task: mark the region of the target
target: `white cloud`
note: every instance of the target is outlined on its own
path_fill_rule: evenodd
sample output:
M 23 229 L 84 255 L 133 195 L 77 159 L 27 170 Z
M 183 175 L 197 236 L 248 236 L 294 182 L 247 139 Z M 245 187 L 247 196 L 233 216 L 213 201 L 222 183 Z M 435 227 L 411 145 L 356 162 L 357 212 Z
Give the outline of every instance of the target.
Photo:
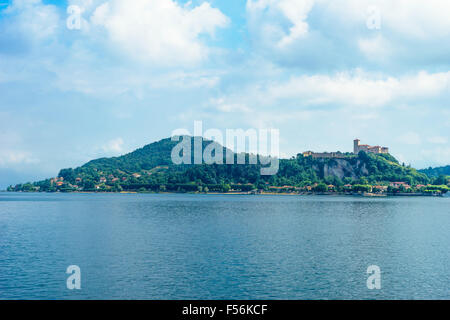
M 122 138 L 118 137 L 120 138 L 118 138 L 111 140 L 104 145 L 102 146 L 102 150 L 107 153 L 118 153 L 123 152 L 123 146 L 124 142 Z
M 274 14 L 278 13 L 284 16 L 288 20 L 291 25 L 286 32 L 278 26 L 272 25 L 272 33 L 277 33 L 280 37 L 280 38 L 277 44 L 280 47 L 284 47 L 301 38 L 307 34 L 309 29 L 308 23 L 306 21 L 309 12 L 312 8 L 315 1 L 313 0 L 249 0 L 247 3 L 247 10 L 254 16 L 258 16 L 262 15 L 264 11 L 269 10 Z M 266 30 L 269 29 L 269 25 L 266 25 Z
M 450 2 L 446 0 L 432 0 L 428 1 L 418 0 L 304 0 L 247 0 L 247 11 L 250 33 L 255 48 L 260 50 L 277 62 L 290 65 L 294 64 L 309 68 L 329 65 L 333 67 L 356 66 L 362 62 L 370 62 L 385 65 L 392 61 L 402 64 L 415 63 L 421 65 L 432 63 L 441 64 L 449 64 L 443 58 L 443 52 L 449 52 L 450 22 L 448 15 L 450 11 Z M 375 30 L 367 28 L 367 22 L 370 18 L 369 7 L 376 7 L 380 15 L 380 28 Z
M 219 9 L 213 8 L 207 1 L 194 8 L 183 7 L 173 0 L 136 0 L 132 1 L 118 0 L 110 0 L 97 7 L 91 18 L 93 26 L 101 26 L 105 28 L 111 41 L 131 56 L 142 61 L 150 61 L 168 65 L 197 63 L 207 58 L 209 54 L 209 49 L 200 38 L 203 33 L 213 37 L 216 29 L 226 27 L 230 21 Z
M 63 65 L 57 65 L 51 66 L 51 69 L 57 76 L 54 83 L 57 88 L 64 91 L 69 91 L 80 92 L 90 96 L 104 98 L 123 96 L 129 96 L 142 100 L 158 91 L 170 89 L 172 92 L 179 91 L 183 94 L 190 91 L 201 88 L 212 88 L 217 86 L 220 82 L 221 73 L 214 70 L 192 70 L 188 71 L 172 70 L 164 70 L 156 71 L 150 67 L 144 67 L 140 65 L 118 66 L 102 66 L 92 67 L 97 61 L 95 57 L 86 57 L 74 55 L 68 59 L 67 63 Z M 2 79 L 2 75 L 0 73 L 0 83 Z
M 442 147 L 438 148 L 428 149 L 421 150 L 420 154 L 424 160 L 425 158 L 427 162 L 429 162 L 431 158 L 434 164 L 435 162 L 435 165 L 448 165 L 450 160 L 450 147 Z
M 220 72 L 210 71 L 204 70 L 206 71 L 202 71 L 184 72 L 185 71 L 170 72 L 160 75 L 156 77 L 149 83 L 149 87 L 156 89 L 166 87 L 181 89 L 208 88 L 216 87 L 220 81 Z M 142 75 L 142 78 L 148 78 L 148 76 Z
M 0 129 L 0 167 L 11 167 L 15 165 L 24 164 L 29 164 L 38 163 L 39 161 L 33 153 L 25 146 L 24 139 L 15 131 L 4 131 Z M 0 124 L 0 128 L 4 128 L 9 121 L 11 121 L 11 117 L 8 113 L 4 113 L 0 111 L 0 120 L 2 120 Z
M 431 120 L 436 124 L 434 135 L 446 135 L 439 129 L 446 120 L 445 116 L 441 116 L 440 121 L 436 122 L 433 115 L 440 110 L 439 104 L 450 96 L 450 72 L 438 73 L 420 72 L 399 77 L 370 73 L 357 70 L 352 72 L 295 76 L 283 81 L 278 77 L 264 77 L 242 86 L 238 86 L 221 93 L 218 97 L 204 104 L 201 112 L 192 112 L 184 121 L 194 120 L 200 117 L 216 123 L 216 126 L 231 127 L 238 125 L 259 128 L 275 127 L 284 132 L 295 132 L 304 139 L 315 141 L 316 137 L 308 136 L 313 132 L 324 132 L 323 139 L 328 135 L 340 132 L 339 137 L 345 137 L 349 140 L 359 136 L 367 140 L 371 138 L 374 142 L 391 146 L 393 150 L 413 159 L 411 145 L 422 144 L 430 134 L 427 123 Z M 417 132 L 409 132 L 411 127 L 417 128 Z M 437 105 L 429 101 L 438 101 Z
M 211 99 L 210 103 L 219 111 L 227 113 L 234 112 L 242 112 L 247 113 L 252 111 L 249 107 L 244 104 L 238 103 L 227 103 L 225 99 L 223 98 L 219 98 L 217 99 Z
M 366 121 L 379 119 L 379 114 L 375 113 L 361 113 L 357 114 L 354 114 L 352 115 L 352 119 Z
M 422 140 L 418 134 L 414 132 L 406 132 L 397 138 L 397 142 L 398 141 L 401 143 L 409 145 L 417 145 L 421 144 Z
M 448 12 L 450 12 L 450 3 L 445 0 L 430 0 L 425 2 L 421 0 L 399 0 L 395 1 L 387 0 L 318 0 L 317 3 L 321 5 L 321 9 L 325 9 L 324 13 L 339 21 L 344 22 L 348 25 L 366 23 L 367 19 L 370 15 L 367 10 L 370 7 L 376 7 L 379 11 L 381 20 L 380 31 L 385 29 L 389 32 L 394 32 L 410 38 L 423 39 L 432 37 L 442 37 L 450 35 L 450 21 L 448 18 Z
M 103 2 L 102 0 L 68 0 L 68 4 L 71 5 L 75 5 L 81 8 L 82 10 L 82 12 L 91 11 L 97 7 L 95 6 L 97 6 Z
M 382 0 L 380 5 L 383 21 L 389 28 L 398 32 L 416 38 L 427 39 L 431 35 L 434 37 L 447 37 L 450 33 L 450 19 L 447 18 L 450 11 L 450 3 L 445 0 L 429 0 L 425 2 L 420 0 L 404 0 L 396 1 Z
M 295 41 L 304 37 L 309 32 L 309 26 L 306 21 L 309 12 L 313 6 L 315 0 L 248 0 L 246 6 L 248 14 L 250 30 L 259 33 L 264 36 L 260 39 L 274 45 L 279 48 L 285 48 Z M 287 23 L 290 27 L 282 27 Z
M 11 150 L 7 149 L 9 150 L 0 150 L 0 167 L 8 167 L 12 165 L 23 164 L 29 164 L 38 163 L 39 161 L 37 158 L 33 157 L 33 155 L 29 152 L 18 150 Z
M 438 136 L 434 136 L 432 137 L 431 137 L 427 140 L 429 143 L 436 144 L 447 144 L 448 140 L 446 137 Z
M 31 41 L 37 41 L 44 40 L 53 36 L 57 33 L 58 29 L 61 25 L 61 23 L 57 8 L 52 5 L 44 5 L 41 0 L 14 0 L 12 3 L 4 12 L 8 17 L 12 17 L 12 19 L 7 27 L 7 30 L 15 33 L 19 33 Z
M 420 72 L 415 75 L 410 75 L 402 77 L 385 77 L 357 71 L 355 72 L 338 73 L 334 75 L 320 75 L 293 77 L 288 81 L 269 85 L 263 98 L 271 102 L 275 99 L 297 99 L 298 102 L 304 105 L 318 105 L 323 104 L 368 107 L 381 107 L 397 100 L 405 101 L 423 98 L 432 98 L 441 95 L 450 93 L 450 72 L 432 74 L 425 72 Z
M 358 46 L 360 50 L 369 60 L 377 62 L 384 62 L 391 57 L 391 44 L 381 35 L 379 34 L 375 36 L 368 38 L 360 38 L 358 41 Z

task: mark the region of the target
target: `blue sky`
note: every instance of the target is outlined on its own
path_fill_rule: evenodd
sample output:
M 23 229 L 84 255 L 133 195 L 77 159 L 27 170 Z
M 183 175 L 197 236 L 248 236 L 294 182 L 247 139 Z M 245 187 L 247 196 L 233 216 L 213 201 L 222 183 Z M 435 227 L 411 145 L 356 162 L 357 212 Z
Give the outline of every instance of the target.
M 390 147 L 391 153 L 401 161 L 419 168 L 450 164 L 450 18 L 450 3 L 445 0 L 418 1 L 354 0 L 237 0 L 187 1 L 161 0 L 81 0 L 59 1 L 21 0 L 10 1 L 0 0 L 0 146 L 0 190 L 11 184 L 55 176 L 60 168 L 75 167 L 97 157 L 119 155 L 170 135 L 177 127 L 193 131 L 193 120 L 202 120 L 205 129 L 276 128 L 280 129 L 280 149 L 282 156 L 288 157 L 305 150 L 324 151 L 351 151 L 353 138 L 359 138 L 364 143 Z M 82 9 L 80 30 L 67 29 L 68 5 L 76 5 Z

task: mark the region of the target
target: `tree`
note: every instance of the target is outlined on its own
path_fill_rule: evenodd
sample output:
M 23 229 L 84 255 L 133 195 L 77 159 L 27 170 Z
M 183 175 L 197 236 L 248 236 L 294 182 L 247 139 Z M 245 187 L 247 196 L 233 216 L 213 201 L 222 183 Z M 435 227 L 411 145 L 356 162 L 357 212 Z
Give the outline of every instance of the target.
M 86 179 L 86 180 L 83 181 L 83 190 L 86 191 L 91 191 L 95 189 L 95 183 L 91 180 Z
M 387 154 L 374 154 L 361 151 L 358 155 L 342 154 L 342 159 L 325 159 L 299 156 L 295 158 L 285 159 L 280 159 L 278 173 L 271 176 L 263 176 L 259 173 L 262 165 L 238 164 L 228 165 L 209 164 L 189 165 L 185 164 L 174 165 L 171 160 L 171 152 L 177 144 L 169 139 L 163 139 L 123 156 L 110 158 L 102 158 L 91 161 L 80 167 L 73 169 L 63 169 L 58 173 L 66 182 L 77 185 L 88 191 L 94 191 L 101 177 L 109 177 L 109 191 L 118 189 L 112 181 L 111 175 L 120 179 L 120 185 L 127 190 L 137 190 L 142 186 L 155 191 L 164 191 L 163 186 L 167 186 L 169 191 L 185 191 L 194 192 L 200 190 L 196 187 L 208 185 L 210 190 L 227 192 L 228 187 L 223 188 L 222 185 L 227 184 L 237 190 L 250 191 L 256 187 L 260 189 L 266 189 L 270 186 L 309 186 L 319 183 L 333 184 L 337 190 L 341 190 L 343 184 L 352 184 L 356 183 L 363 185 L 392 181 L 404 181 L 411 185 L 420 184 L 427 184 L 432 181 L 426 174 L 409 167 L 402 167 L 395 158 Z M 55 190 L 48 179 L 33 184 L 33 189 L 28 185 L 19 184 L 8 189 L 19 191 L 25 190 L 36 191 L 50 191 Z M 447 184 L 445 178 L 439 177 L 434 183 Z M 329 168 L 327 176 L 323 176 L 325 165 Z M 133 173 L 140 173 L 140 178 L 133 177 Z M 440 174 L 448 174 L 448 171 L 439 171 Z
M 314 190 L 316 192 L 327 192 L 328 190 L 328 186 L 324 183 L 323 182 L 319 183 L 316 187 L 315 185 Z
M 433 185 L 443 185 L 447 184 L 447 177 L 443 175 L 440 175 L 440 176 L 436 178 L 433 182 Z
M 34 191 L 34 188 L 32 184 L 31 183 L 27 183 L 22 186 L 22 191 L 28 192 L 33 191 Z
M 363 176 L 363 178 L 362 176 L 359 180 L 359 184 L 363 185 L 367 185 L 369 183 L 367 178 Z
M 222 192 L 226 193 L 230 191 L 231 187 L 229 184 L 223 184 L 222 187 Z
M 121 187 L 118 183 L 115 183 L 113 187 L 112 186 L 112 191 L 115 192 L 119 192 L 123 191 L 122 185 Z
M 65 181 L 74 182 L 76 178 L 74 171 L 72 168 L 67 168 L 69 169 L 63 169 L 59 171 L 58 177 L 60 177 L 64 178 Z
M 356 192 L 370 192 L 372 188 L 370 185 L 367 185 L 357 184 L 352 186 L 352 190 Z

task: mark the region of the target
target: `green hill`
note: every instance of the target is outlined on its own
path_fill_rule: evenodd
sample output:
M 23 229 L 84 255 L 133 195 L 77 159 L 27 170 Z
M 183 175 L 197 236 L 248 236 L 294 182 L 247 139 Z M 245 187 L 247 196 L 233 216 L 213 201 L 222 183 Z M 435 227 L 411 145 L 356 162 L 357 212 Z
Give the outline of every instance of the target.
M 250 190 L 254 188 L 266 189 L 270 186 L 289 186 L 298 187 L 319 184 L 319 183 L 332 184 L 340 188 L 345 184 L 387 184 L 391 181 L 402 181 L 411 185 L 428 183 L 432 181 L 427 175 L 409 167 L 399 164 L 395 158 L 387 154 L 378 155 L 362 152 L 357 155 L 351 154 L 345 154 L 344 158 L 328 158 L 315 159 L 310 156 L 306 157 L 300 154 L 290 159 L 280 159 L 278 173 L 271 176 L 260 175 L 261 165 L 248 164 L 249 155 L 244 153 L 246 164 L 221 165 L 217 164 L 190 164 L 176 165 L 172 163 L 171 156 L 172 149 L 179 143 L 168 138 L 147 145 L 130 153 L 117 157 L 96 159 L 74 169 L 70 168 L 61 170 L 56 178 L 49 179 L 33 183 L 21 184 L 8 188 L 9 191 L 102 191 L 143 190 L 160 191 L 197 191 L 201 190 L 218 191 L 226 191 L 230 189 Z M 202 151 L 212 142 L 203 140 Z M 221 148 L 225 158 L 226 150 L 223 146 L 215 145 Z M 193 149 L 193 139 L 202 139 L 189 137 Z M 236 164 L 237 155 L 233 154 L 234 159 Z
M 446 165 L 448 166 L 436 167 L 434 168 L 430 167 L 426 169 L 422 169 L 418 171 L 424 173 L 430 177 L 437 177 L 442 175 L 445 176 L 450 176 L 450 165 Z

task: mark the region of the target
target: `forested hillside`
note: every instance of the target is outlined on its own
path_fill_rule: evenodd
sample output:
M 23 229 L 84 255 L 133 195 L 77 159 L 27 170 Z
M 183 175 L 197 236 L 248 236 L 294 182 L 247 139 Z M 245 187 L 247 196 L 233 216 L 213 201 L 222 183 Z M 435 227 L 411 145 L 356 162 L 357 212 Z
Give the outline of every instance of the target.
M 443 175 L 444 176 L 450 176 L 450 165 L 446 165 L 448 166 L 436 167 L 434 168 L 430 167 L 426 169 L 422 169 L 418 171 L 426 174 L 431 177 L 438 177 Z
M 390 182 L 404 182 L 410 185 L 425 184 L 433 181 L 427 175 L 412 168 L 399 164 L 397 160 L 387 153 L 378 155 L 362 152 L 357 155 L 348 154 L 343 158 L 335 159 L 304 157 L 301 153 L 290 159 L 281 159 L 279 163 L 279 169 L 277 174 L 270 176 L 261 175 L 260 171 L 261 165 L 248 164 L 248 154 L 246 154 L 247 164 L 197 164 L 176 165 L 172 163 L 171 156 L 172 149 L 178 144 L 169 138 L 147 145 L 128 154 L 118 157 L 96 159 L 74 169 L 70 168 L 61 170 L 57 177 L 33 183 L 20 184 L 9 188 L 10 191 L 105 191 L 140 190 L 163 191 L 184 191 L 207 190 L 226 191 L 239 185 L 241 189 L 266 189 L 270 186 L 284 186 L 303 187 L 321 183 L 341 187 L 346 184 L 382 184 L 386 185 Z M 202 144 L 202 150 L 212 142 L 204 140 Z M 226 149 L 220 145 L 225 158 Z M 234 154 L 234 160 L 238 155 Z M 194 138 L 190 137 L 192 143 Z

